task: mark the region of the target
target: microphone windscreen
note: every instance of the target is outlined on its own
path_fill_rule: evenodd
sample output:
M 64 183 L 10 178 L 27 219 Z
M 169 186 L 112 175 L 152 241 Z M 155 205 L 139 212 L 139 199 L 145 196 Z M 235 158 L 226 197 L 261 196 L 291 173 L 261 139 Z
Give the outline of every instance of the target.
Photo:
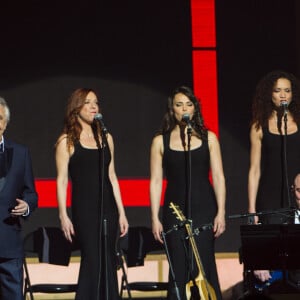
M 94 120 L 98 120 L 99 121 L 103 119 L 103 118 L 102 114 L 99 113 L 95 114 L 94 119 Z
M 186 122 L 186 123 L 190 121 L 190 115 L 187 113 L 186 113 L 182 115 L 182 121 Z

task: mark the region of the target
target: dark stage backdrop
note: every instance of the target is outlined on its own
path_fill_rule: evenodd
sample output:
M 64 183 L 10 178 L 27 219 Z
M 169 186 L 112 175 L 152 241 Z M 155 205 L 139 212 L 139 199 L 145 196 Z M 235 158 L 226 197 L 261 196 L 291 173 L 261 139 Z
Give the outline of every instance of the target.
M 300 72 L 299 67 L 299 24 L 297 20 L 299 16 L 299 4 L 295 1 L 273 0 L 248 0 L 244 1 L 232 0 L 227 1 L 217 0 L 216 5 L 219 93 L 219 119 L 222 150 L 227 187 L 227 215 L 247 213 L 247 185 L 249 162 L 249 152 L 250 148 L 249 137 L 251 114 L 251 103 L 256 85 L 262 76 L 273 70 L 282 69 L 293 73 L 299 78 Z M 240 242 L 239 225 L 245 223 L 245 219 L 227 220 L 227 231 L 220 240 L 219 248 L 238 249 Z
M 190 7 L 188 0 L 120 1 L 45 1 L 29 0 L 24 2 L 12 1 L 0 4 L 0 34 L 1 38 L 0 55 L 0 95 L 7 99 L 11 109 L 12 120 L 7 130 L 7 136 L 30 146 L 36 178 L 55 178 L 54 144 L 61 130 L 67 98 L 74 89 L 82 86 L 95 88 L 98 92 L 105 122 L 115 141 L 116 168 L 119 178 L 149 178 L 149 150 L 152 136 L 160 124 L 168 95 L 174 87 L 184 84 L 192 86 L 191 30 Z M 252 93 L 258 80 L 264 73 L 281 67 L 298 75 L 296 1 L 276 0 L 264 0 L 228 1 L 216 0 L 219 103 L 219 129 L 227 186 L 227 214 L 245 213 L 247 208 L 247 179 L 249 148 L 248 136 Z M 217 251 L 239 251 L 239 226 L 244 220 L 227 220 L 227 233 L 217 240 Z M 25 232 L 39 225 L 57 225 L 57 208 L 39 208 L 25 225 Z M 150 207 L 126 207 L 130 225 L 150 225 Z

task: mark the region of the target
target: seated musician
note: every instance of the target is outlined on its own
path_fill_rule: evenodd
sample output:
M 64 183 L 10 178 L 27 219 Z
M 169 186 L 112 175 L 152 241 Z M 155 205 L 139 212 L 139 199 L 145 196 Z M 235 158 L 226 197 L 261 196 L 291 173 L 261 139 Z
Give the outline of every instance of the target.
M 270 284 L 274 282 L 282 279 L 283 277 L 282 271 L 278 270 L 273 271 L 265 270 L 256 270 L 253 272 L 258 281 L 257 287 L 269 286 Z M 300 224 L 300 173 L 298 174 L 297 174 L 294 180 L 294 184 L 292 188 L 294 197 L 294 202 L 297 209 L 293 215 L 288 219 L 288 222 L 292 224 Z M 300 289 L 300 270 L 295 270 L 291 271 L 288 271 L 287 277 L 289 282 L 290 283 L 294 286 Z
M 295 177 L 294 184 L 293 188 L 295 201 L 296 207 L 297 209 L 293 218 L 292 219 L 292 223 L 296 224 L 300 224 L 300 173 Z M 290 283 L 300 289 L 300 270 L 294 270 L 288 272 L 288 279 Z

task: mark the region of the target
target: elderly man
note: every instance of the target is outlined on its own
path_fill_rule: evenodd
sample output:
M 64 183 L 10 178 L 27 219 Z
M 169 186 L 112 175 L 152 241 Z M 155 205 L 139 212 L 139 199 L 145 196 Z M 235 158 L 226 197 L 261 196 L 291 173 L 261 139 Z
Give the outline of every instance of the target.
M 294 216 L 292 216 L 292 218 L 291 223 L 298 224 L 300 224 L 300 173 L 297 175 L 294 180 L 294 187 L 293 185 L 295 204 L 297 209 Z M 299 290 L 300 292 L 300 270 L 294 270 L 288 272 L 288 278 L 291 283 L 296 286 Z
M 9 121 L 10 115 L 9 107 L 4 99 L 0 97 L 0 300 L 19 300 L 23 299 L 23 253 L 20 218 L 27 218 L 37 205 L 37 194 L 35 189 L 30 156 L 28 148 L 7 139 L 3 135 Z
M 294 198 L 294 202 L 293 206 L 296 208 L 295 213 L 291 214 L 287 219 L 287 223 L 292 224 L 300 224 L 300 173 L 298 174 L 297 174 L 294 180 L 294 183 L 292 187 Z M 269 286 L 271 282 L 274 282 L 278 280 L 281 280 L 283 276 L 281 271 L 277 270 L 278 271 L 274 271 L 273 270 L 272 275 L 269 270 L 257 270 L 259 271 L 254 271 L 254 273 L 261 282 L 268 282 L 265 284 L 259 284 L 257 285 L 261 287 L 265 286 Z M 288 280 L 293 286 L 297 286 L 295 287 L 300 290 L 300 270 L 291 270 L 287 272 L 288 276 Z

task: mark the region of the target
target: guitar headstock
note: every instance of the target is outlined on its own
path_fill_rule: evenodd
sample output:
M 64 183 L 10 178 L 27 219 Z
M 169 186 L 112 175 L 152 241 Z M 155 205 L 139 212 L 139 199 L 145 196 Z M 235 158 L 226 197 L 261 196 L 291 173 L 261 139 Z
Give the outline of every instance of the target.
M 173 211 L 173 212 L 176 216 L 177 219 L 181 221 L 186 221 L 186 218 L 181 210 L 178 205 L 176 205 L 172 202 L 171 201 L 169 206 Z

